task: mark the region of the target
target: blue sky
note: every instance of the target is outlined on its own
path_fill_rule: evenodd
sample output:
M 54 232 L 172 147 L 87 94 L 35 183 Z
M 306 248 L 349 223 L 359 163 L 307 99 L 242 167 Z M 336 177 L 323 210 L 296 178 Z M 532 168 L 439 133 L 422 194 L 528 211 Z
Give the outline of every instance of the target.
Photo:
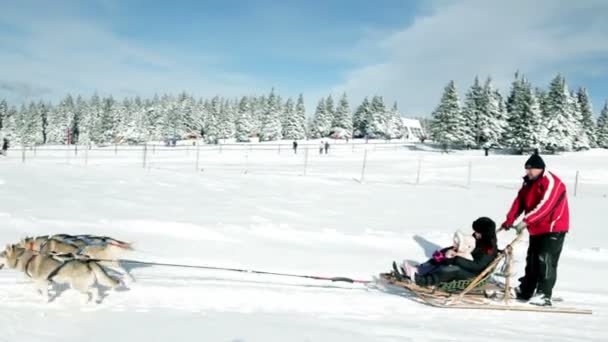
M 190 1 L 96 0 L 86 1 L 64 0 L 46 1 L 22 0 L 4 3 L 0 16 L 0 98 L 6 98 L 13 104 L 40 98 L 55 101 L 69 92 L 89 96 L 95 91 L 117 97 L 186 91 L 198 96 L 235 96 L 266 93 L 273 87 L 284 97 L 304 93 L 308 112 L 312 112 L 317 98 L 331 94 L 338 96 L 346 90 L 355 106 L 366 95 L 382 94 L 388 102 L 397 101 L 403 115 L 428 115 L 436 105 L 445 84 L 454 78 L 462 95 L 476 74 L 483 78 L 490 74 L 497 87 L 506 92 L 516 70 L 525 73 L 536 86 L 545 86 L 557 72 L 564 73 L 571 87 L 587 86 L 597 113 L 608 95 L 608 1 L 584 0 L 571 4 L 548 0 L 529 1 L 521 0 L 408 1 L 404 0 L 369 1 L 353 0 L 299 1 Z

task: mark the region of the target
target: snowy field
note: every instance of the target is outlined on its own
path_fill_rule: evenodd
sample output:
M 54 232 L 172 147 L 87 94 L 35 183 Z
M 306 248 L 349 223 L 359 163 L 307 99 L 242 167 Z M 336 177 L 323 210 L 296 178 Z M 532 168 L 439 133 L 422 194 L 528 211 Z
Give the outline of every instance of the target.
M 367 280 L 390 268 L 391 260 L 424 260 L 436 245 L 449 245 L 455 229 L 468 230 L 473 219 L 489 215 L 500 225 L 520 185 L 526 156 L 483 156 L 477 151 L 443 154 L 397 146 L 335 147 L 326 155 L 319 155 L 316 145 L 295 155 L 287 146 L 282 150 L 176 149 L 158 148 L 147 152 L 145 168 L 141 148 L 73 153 L 51 148 L 27 152 L 25 164 L 20 150 L 10 150 L 9 158 L 0 158 L 0 243 L 10 243 L 24 236 L 57 233 L 86 233 L 108 235 L 135 243 L 136 250 L 127 258 L 148 261 L 215 266 L 323 276 L 343 276 Z M 76 291 L 64 291 L 50 303 L 44 303 L 25 276 L 7 268 L 0 270 L 0 341 L 360 341 L 487 341 L 604 341 L 608 340 L 608 278 L 608 235 L 605 212 L 608 207 L 608 151 L 594 150 L 586 152 L 545 157 L 547 164 L 569 185 L 572 226 L 562 253 L 555 295 L 565 298 L 564 305 L 593 309 L 594 315 L 564 315 L 548 313 L 449 310 L 427 307 L 405 297 L 361 285 L 239 273 L 159 267 L 132 267 L 135 280 L 124 290 L 108 293 L 101 304 L 82 305 Z M 526 242 L 516 248 L 516 277 L 523 275 Z M 501 246 L 513 239 L 514 233 L 500 233 Z M 577 197 L 573 195 L 578 170 Z M 361 181 L 366 148 L 365 173 Z

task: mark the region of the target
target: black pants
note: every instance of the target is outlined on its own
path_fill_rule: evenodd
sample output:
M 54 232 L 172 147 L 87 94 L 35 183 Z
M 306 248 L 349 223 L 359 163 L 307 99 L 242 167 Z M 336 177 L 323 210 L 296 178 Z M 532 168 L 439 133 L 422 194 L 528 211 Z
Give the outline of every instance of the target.
M 471 279 L 477 276 L 475 274 L 467 271 L 458 266 L 454 265 L 449 265 L 445 266 L 441 266 L 434 270 L 428 273 L 422 275 L 416 274 L 415 284 L 422 286 L 430 286 L 438 284 L 443 282 L 447 282 L 455 280 L 460 280 Z
M 525 275 L 520 280 L 520 287 L 523 297 L 529 298 L 533 295 L 535 290 L 542 293 L 549 298 L 552 296 L 552 291 L 557 279 L 557 268 L 566 233 L 547 233 L 539 235 L 530 236 L 526 260 Z

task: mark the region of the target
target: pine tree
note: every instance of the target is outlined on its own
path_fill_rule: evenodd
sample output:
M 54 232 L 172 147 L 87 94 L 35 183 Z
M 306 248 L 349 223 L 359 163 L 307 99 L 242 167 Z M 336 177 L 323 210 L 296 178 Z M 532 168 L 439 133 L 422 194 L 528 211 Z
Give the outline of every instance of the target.
M 584 126 L 583 117 L 580 105 L 578 101 L 577 93 L 571 92 L 570 95 L 570 100 L 571 110 L 572 116 L 575 122 L 575 130 L 573 138 L 573 147 L 575 151 L 585 150 L 590 148 L 590 141 Z
M 357 138 L 361 138 L 366 137 L 369 125 L 369 119 L 371 115 L 371 104 L 366 96 L 359 107 L 358 107 L 353 116 L 353 137 Z
M 470 147 L 475 146 L 480 147 L 482 138 L 482 132 L 483 130 L 481 121 L 484 114 L 485 106 L 484 101 L 487 101 L 487 98 L 484 98 L 484 90 L 480 84 L 478 77 L 475 77 L 473 84 L 465 96 L 465 101 L 462 110 L 462 126 L 464 129 L 463 141 L 461 142 L 466 146 Z
M 350 107 L 346 93 L 344 93 L 340 99 L 339 104 L 334 113 L 331 131 L 334 132 L 340 132 L 340 136 L 343 138 L 351 138 L 353 130 L 353 121 Z
M 508 113 L 507 126 L 504 138 L 505 143 L 509 146 L 517 149 L 522 153 L 526 150 L 534 148 L 539 148 L 543 143 L 543 125 L 542 116 L 539 104 L 535 95 L 532 91 L 531 84 L 527 81 L 525 77 L 516 74 L 509 97 L 507 101 L 507 111 Z
M 454 81 L 450 81 L 444 90 L 440 103 L 432 114 L 431 131 L 433 140 L 442 145 L 445 150 L 449 150 L 451 145 L 461 143 L 465 134 L 465 130 L 462 124 L 462 118 L 459 103 L 459 99 Z
M 327 127 L 328 135 L 331 128 L 333 119 L 335 114 L 335 107 L 333 98 L 330 94 L 326 99 L 325 106 L 325 112 L 327 116 L 326 118 L 327 122 Z
M 250 102 L 248 97 L 242 97 L 238 107 L 236 123 L 236 137 L 237 141 L 242 142 L 249 142 L 251 137 L 253 134 L 254 127 L 251 108 L 250 107 Z
M 370 112 L 368 117 L 369 123 L 366 136 L 368 136 L 375 139 L 380 138 L 388 138 L 386 134 L 386 129 L 389 119 L 390 114 L 387 110 L 382 96 L 373 96 L 370 107 Z
M 46 104 L 42 101 L 39 101 L 37 105 L 37 112 L 39 113 L 41 126 L 42 144 L 47 144 L 48 118 L 51 107 L 51 104 Z
M 282 130 L 280 117 L 280 113 L 279 100 L 272 89 L 267 101 L 262 121 L 260 136 L 260 141 L 271 141 L 280 140 L 282 137 Z
M 319 101 L 315 111 L 315 113 L 309 126 L 309 133 L 311 138 L 315 139 L 327 137 L 329 133 L 331 122 L 327 113 L 326 105 L 327 103 L 325 99 L 321 98 Z
M 288 127 L 290 120 L 292 120 L 295 114 L 295 106 L 292 98 L 288 98 L 283 107 L 281 112 L 281 116 L 282 136 L 286 139 L 293 139 L 289 137 L 292 135 L 288 133 Z
M 300 94 L 295 108 L 289 117 L 285 129 L 285 139 L 301 140 L 306 138 L 305 125 L 305 110 L 303 96 L 304 95 Z
M 209 143 L 217 143 L 219 140 L 219 129 L 218 125 L 220 120 L 221 110 L 221 100 L 219 96 L 215 96 L 211 101 L 208 108 L 207 112 L 207 116 L 205 120 L 205 140 Z
M 146 141 L 146 134 L 144 118 L 146 107 L 140 98 L 136 97 L 133 101 L 127 101 L 123 102 L 123 108 L 128 109 L 128 113 L 124 116 L 122 124 L 121 135 L 123 142 L 130 144 L 138 144 Z
M 110 143 L 114 143 L 115 132 L 116 114 L 115 109 L 116 103 L 112 96 L 103 99 L 101 103 L 101 115 L 100 119 L 98 123 L 98 135 L 100 139 L 100 142 L 105 144 Z
M 33 102 L 31 102 L 28 108 L 23 107 L 22 119 L 21 126 L 21 143 L 29 146 L 42 143 L 43 138 L 42 135 L 42 129 L 41 118 L 38 112 L 37 105 Z
M 388 119 L 386 125 L 385 136 L 390 139 L 399 139 L 403 137 L 403 123 L 400 115 L 398 109 L 397 103 L 395 102 L 392 108 L 388 113 Z
M 597 131 L 596 135 L 597 141 L 598 146 L 604 148 L 608 148 L 608 99 L 604 105 L 597 122 Z
M 1 131 L 4 126 L 4 120 L 7 118 L 8 114 L 8 105 L 6 101 L 7 100 L 2 99 L 4 100 L 0 101 L 0 129 Z M 1 144 L 1 140 L 0 142 Z
M 219 138 L 224 140 L 234 138 L 235 130 L 235 111 L 233 105 L 226 99 L 221 107 L 220 118 L 218 124 Z
M 582 119 L 582 124 L 585 131 L 589 140 L 589 145 L 593 148 L 598 146 L 596 141 L 595 124 L 593 120 L 593 110 L 586 88 L 579 88 L 577 96 L 578 104 L 580 108 Z
M 478 131 L 477 146 L 487 148 L 498 145 L 499 142 L 503 134 L 505 125 L 504 121 L 504 117 L 501 106 L 502 99 L 493 87 L 491 79 L 488 77 L 482 89 L 481 105 L 479 113 L 477 127 Z
M 570 95 L 564 78 L 560 74 L 553 79 L 550 85 L 545 111 L 543 115 L 547 128 L 547 133 L 545 145 L 547 149 L 559 151 L 569 151 L 573 146 L 574 135 L 577 133 L 576 121 L 573 115 L 572 99 Z
M 72 122 L 74 115 L 74 102 L 71 95 L 67 95 L 65 99 L 61 101 L 55 109 L 49 113 L 48 134 L 48 138 L 49 142 L 54 143 L 67 144 L 68 131 L 69 129 L 71 134 L 72 127 Z

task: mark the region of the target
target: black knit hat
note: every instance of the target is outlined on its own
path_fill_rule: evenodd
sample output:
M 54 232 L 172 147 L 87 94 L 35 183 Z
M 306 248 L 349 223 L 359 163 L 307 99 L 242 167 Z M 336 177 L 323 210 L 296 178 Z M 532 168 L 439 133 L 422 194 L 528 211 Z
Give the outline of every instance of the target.
M 482 239 L 490 241 L 496 237 L 496 223 L 491 219 L 487 217 L 481 217 L 473 222 L 472 227 L 474 231 L 479 233 L 482 235 Z
M 535 153 L 536 154 L 531 155 L 529 159 L 527 160 L 525 164 L 525 168 L 545 169 L 545 164 L 543 160 L 539 155 Z

